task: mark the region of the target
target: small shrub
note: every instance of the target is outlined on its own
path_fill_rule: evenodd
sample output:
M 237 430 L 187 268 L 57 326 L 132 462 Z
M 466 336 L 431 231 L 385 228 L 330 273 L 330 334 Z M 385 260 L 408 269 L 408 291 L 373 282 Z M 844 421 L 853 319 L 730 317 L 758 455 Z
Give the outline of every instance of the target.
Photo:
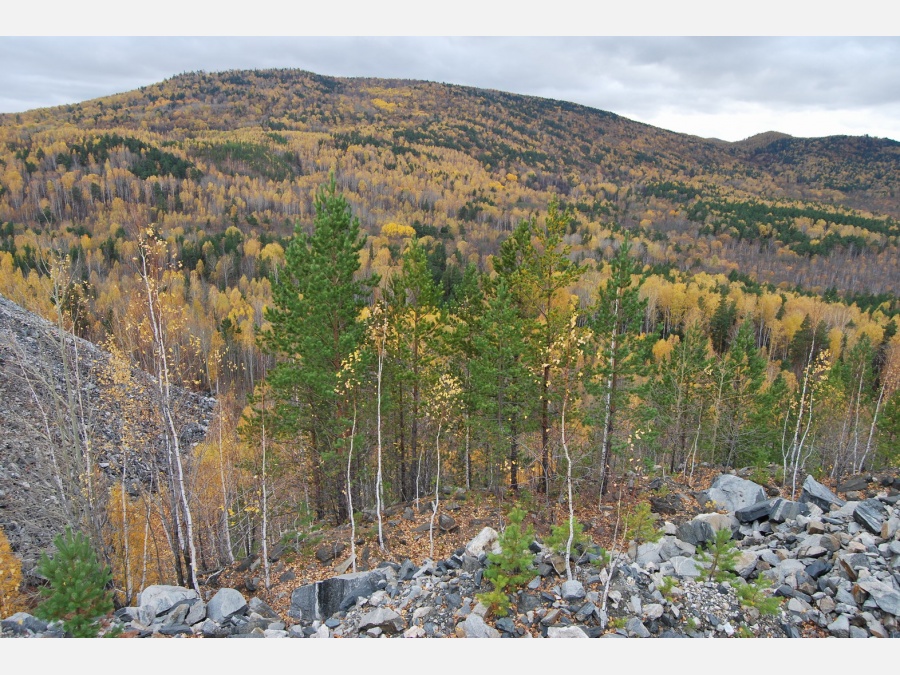
M 624 521 L 624 538 L 633 540 L 637 546 L 647 542 L 654 542 L 659 540 L 662 536 L 662 532 L 656 528 L 657 515 L 651 512 L 649 503 L 645 502 L 641 502 L 634 507 L 630 513 L 626 514 Z
M 762 615 L 774 615 L 778 613 L 782 602 L 781 598 L 769 595 L 764 591 L 771 587 L 771 582 L 765 577 L 761 575 L 753 582 L 739 585 L 736 589 L 740 604 L 745 607 L 751 607 L 757 609 Z
M 697 554 L 697 559 L 703 563 L 708 564 L 708 580 L 724 581 L 732 576 L 739 553 L 730 540 L 732 536 L 730 529 L 724 528 L 716 531 L 715 540 L 709 544 L 705 550 Z
M 665 576 L 660 583 L 657 588 L 664 597 L 668 599 L 671 597 L 673 589 L 675 588 L 677 584 L 675 578 L 671 576 Z
M 544 544 L 553 551 L 562 554 L 565 552 L 569 534 L 569 525 L 568 520 L 561 524 L 552 526 L 550 535 L 546 539 Z M 585 544 L 589 542 L 588 538 L 583 534 L 584 526 L 576 519 L 573 524 L 573 535 L 572 550 L 574 551 L 576 546 Z
M 770 475 L 768 469 L 764 466 L 758 465 L 753 468 L 749 478 L 751 481 L 760 485 L 767 485 L 770 479 Z
M 627 617 L 615 617 L 609 619 L 609 627 L 613 629 L 624 629 L 627 625 Z
M 58 551 L 52 559 L 43 553 L 37 569 L 49 581 L 49 585 L 40 589 L 45 599 L 37 608 L 36 613 L 41 618 L 61 621 L 65 630 L 75 637 L 97 637 L 99 629 L 99 620 L 113 611 L 112 594 L 108 587 L 111 577 L 109 569 L 100 564 L 87 538 L 82 534 L 67 529 L 66 534 L 57 536 L 54 542 Z
M 534 555 L 529 549 L 534 537 L 534 531 L 531 525 L 523 529 L 522 524 L 526 515 L 522 509 L 514 508 L 508 516 L 509 523 L 499 536 L 500 554 L 488 553 L 489 564 L 483 576 L 493 583 L 493 590 L 477 596 L 478 600 L 487 606 L 490 611 L 500 616 L 507 616 L 511 603 L 508 594 L 524 584 L 531 578 Z

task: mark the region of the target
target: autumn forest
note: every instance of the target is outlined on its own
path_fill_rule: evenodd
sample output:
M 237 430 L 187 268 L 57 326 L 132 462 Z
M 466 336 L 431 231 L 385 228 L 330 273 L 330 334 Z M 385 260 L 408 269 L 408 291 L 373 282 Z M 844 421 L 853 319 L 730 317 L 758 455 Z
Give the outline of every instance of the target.
M 61 522 L 83 529 L 112 569 L 119 602 L 126 605 L 149 582 L 196 584 L 196 575 L 365 511 L 373 516 L 372 537 L 381 541 L 385 505 L 440 498 L 442 485 L 558 500 L 571 485 L 579 501 L 601 505 L 628 472 L 692 473 L 699 466 L 774 467 L 789 494 L 803 473 L 833 478 L 900 462 L 900 170 L 900 143 L 870 137 L 795 138 L 771 132 L 733 143 L 678 134 L 566 102 L 426 82 L 328 78 L 292 69 L 183 74 L 139 90 L 68 106 L 0 116 L 0 294 L 113 355 L 100 374 L 121 417 L 120 446 L 139 447 L 146 436 L 165 437 L 173 453 L 157 477 L 134 486 L 124 461 L 87 461 L 69 484 L 60 479 Z M 216 398 L 205 440 L 180 448 L 174 388 Z M 88 424 L 71 441 L 85 458 L 94 452 Z M 156 383 L 152 397 L 130 390 L 142 370 Z

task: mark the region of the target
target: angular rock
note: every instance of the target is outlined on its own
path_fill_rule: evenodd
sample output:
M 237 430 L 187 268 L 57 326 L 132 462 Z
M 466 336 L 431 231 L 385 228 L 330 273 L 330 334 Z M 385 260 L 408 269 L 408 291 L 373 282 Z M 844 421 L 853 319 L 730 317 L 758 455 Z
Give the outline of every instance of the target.
M 352 555 L 347 558 L 341 563 L 335 567 L 335 574 L 343 574 L 347 572 L 352 567 L 355 560 L 355 557 Z
M 291 603 L 289 612 L 289 616 L 306 622 L 310 622 L 323 618 L 319 609 L 318 594 L 318 588 L 319 584 L 308 584 L 295 589 L 291 595 Z
M 564 582 L 561 586 L 561 594 L 564 600 L 569 601 L 581 600 L 585 597 L 586 593 L 583 585 L 580 581 L 574 580 Z
M 315 554 L 316 559 L 322 564 L 326 564 L 341 555 L 346 548 L 346 544 L 340 542 L 329 543 L 318 548 Z
M 447 514 L 441 513 L 438 518 L 438 525 L 441 531 L 449 532 L 454 530 L 458 528 L 458 524 L 456 522 L 452 517 Z
M 826 487 L 817 481 L 809 474 L 803 484 L 800 500 L 801 503 L 809 503 L 814 504 L 827 513 L 833 503 L 839 507 L 844 506 L 845 502 L 839 498 Z
M 644 606 L 643 612 L 647 619 L 652 620 L 659 619 L 663 615 L 664 609 L 663 605 L 658 603 L 651 603 Z
M 181 601 L 180 605 L 182 604 L 186 606 L 187 610 L 183 618 L 183 623 L 189 626 L 193 626 L 207 618 L 207 606 L 201 599 L 188 600 Z
M 762 487 L 751 481 L 729 474 L 723 474 L 715 479 L 709 490 L 702 492 L 698 501 L 703 505 L 711 501 L 718 508 L 733 512 L 766 499 L 765 491 Z
M 723 529 L 729 529 L 733 532 L 737 530 L 739 526 L 737 519 L 731 514 L 712 513 L 698 514 L 693 520 L 704 522 L 710 525 L 714 533 Z
M 374 570 L 341 575 L 327 579 L 319 583 L 318 599 L 319 607 L 322 617 L 327 618 L 338 611 L 347 609 L 354 604 L 359 597 L 368 597 L 378 589 L 380 583 L 385 582 L 387 573 L 383 568 Z
M 553 553 L 549 557 L 549 562 L 556 574 L 560 576 L 564 575 L 566 572 L 566 563 L 565 558 L 561 555 Z
M 401 581 L 410 581 L 418 568 L 410 559 L 406 558 L 402 563 L 398 575 L 398 579 Z
M 758 558 L 758 554 L 756 551 L 748 550 L 741 550 L 735 561 L 734 571 L 740 576 L 745 579 L 749 577 L 756 568 Z
M 744 507 L 736 510 L 734 514 L 737 519 L 742 523 L 750 523 L 760 520 L 768 519 L 776 503 L 783 500 L 775 498 L 762 501 Z
M 268 619 L 275 621 L 279 621 L 280 617 L 276 611 L 264 601 L 260 598 L 254 597 L 248 601 L 248 609 L 262 617 Z
M 828 631 L 835 637 L 842 638 L 848 638 L 850 635 L 850 626 L 849 619 L 846 614 L 841 614 L 831 623 L 827 627 Z
M 674 575 L 683 578 L 698 578 L 703 572 L 696 561 L 692 558 L 681 556 L 673 557 L 669 562 L 673 565 L 673 571 Z
M 495 621 L 495 626 L 500 630 L 511 635 L 515 635 L 516 629 L 515 622 L 509 617 L 503 617 Z
M 832 566 L 828 561 L 821 559 L 816 560 L 805 568 L 805 573 L 813 579 L 817 579 L 832 570 Z
M 900 593 L 891 586 L 872 578 L 857 581 L 857 586 L 869 594 L 881 610 L 895 616 L 900 616 Z
M 547 638 L 588 638 L 588 636 L 580 626 L 567 626 L 565 627 L 551 626 L 547 630 Z
M 242 614 L 247 608 L 247 602 L 241 593 L 235 589 L 227 588 L 222 588 L 210 600 L 207 606 L 207 616 L 221 625 L 228 619 L 235 615 Z
M 808 516 L 810 513 L 809 505 L 798 502 L 777 498 L 769 514 L 769 520 L 776 523 L 781 523 L 790 520 L 795 520 L 799 515 Z
M 649 638 L 651 635 L 640 619 L 636 617 L 632 617 L 626 624 L 626 631 L 635 637 L 644 638 Z
M 500 633 L 496 629 L 486 624 L 482 617 L 473 612 L 467 616 L 465 620 L 457 625 L 462 628 L 463 637 L 468 638 L 500 638 Z
M 880 536 L 884 539 L 892 539 L 899 530 L 900 532 L 900 518 L 895 517 L 891 517 L 883 521 Z
M 373 628 L 378 628 L 385 634 L 392 635 L 403 631 L 406 627 L 405 622 L 397 612 L 385 607 L 378 607 L 363 616 L 359 627 L 359 631 L 364 631 Z
M 167 613 L 177 604 L 184 600 L 200 598 L 195 590 L 177 586 L 161 585 L 150 585 L 141 592 L 138 605 L 142 609 L 148 611 L 151 618 Z
M 180 623 L 163 626 L 159 629 L 159 634 L 171 636 L 182 634 L 183 635 L 192 635 L 193 633 L 189 625 L 181 623 Z
M 661 553 L 664 544 L 653 542 L 648 542 L 639 546 L 636 553 L 635 561 L 638 565 L 645 566 L 651 563 L 658 563 L 662 560 Z
M 837 491 L 845 493 L 852 491 L 863 491 L 867 489 L 868 485 L 871 480 L 871 476 L 865 475 L 856 475 L 848 478 L 837 486 Z
M 853 515 L 854 520 L 865 527 L 870 533 L 880 536 L 885 517 L 885 511 L 884 507 L 878 499 L 868 499 L 858 503 Z
M 660 542 L 659 556 L 660 560 L 665 561 L 677 556 L 693 556 L 696 552 L 696 546 L 687 542 L 678 539 L 674 536 L 667 536 Z
M 715 539 L 715 534 L 711 526 L 707 522 L 696 519 L 682 524 L 678 527 L 676 536 L 680 540 L 695 546 L 699 546 Z
M 684 501 L 680 495 L 674 493 L 663 497 L 651 497 L 650 500 L 651 511 L 660 514 L 676 515 L 682 512 L 684 507 Z
M 26 612 L 18 612 L 0 622 L 3 631 L 8 631 L 17 634 L 38 633 L 42 633 L 46 631 L 48 627 L 47 623 Z

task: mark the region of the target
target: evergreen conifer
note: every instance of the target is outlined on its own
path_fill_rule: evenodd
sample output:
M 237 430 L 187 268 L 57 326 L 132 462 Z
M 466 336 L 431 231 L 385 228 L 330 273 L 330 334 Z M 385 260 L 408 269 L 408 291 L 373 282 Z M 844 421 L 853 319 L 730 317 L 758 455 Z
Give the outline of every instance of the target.
M 41 593 L 45 599 L 37 608 L 36 613 L 40 618 L 62 621 L 63 627 L 74 637 L 96 637 L 98 633 L 98 620 L 113 611 L 112 593 L 108 587 L 111 577 L 109 569 L 100 564 L 87 538 L 80 532 L 73 533 L 68 527 L 65 534 L 57 536 L 54 542 L 57 549 L 56 555 L 51 558 L 43 554 L 37 569 L 49 582 L 48 586 L 41 588 Z
M 522 585 L 531 578 L 534 555 L 529 549 L 534 537 L 533 526 L 521 527 L 526 514 L 522 509 L 514 508 L 508 516 L 509 523 L 499 537 L 500 553 L 488 553 L 489 565 L 483 576 L 493 583 L 494 587 L 492 591 L 478 595 L 478 600 L 486 605 L 491 611 L 500 616 L 507 616 L 510 606 L 509 592 Z

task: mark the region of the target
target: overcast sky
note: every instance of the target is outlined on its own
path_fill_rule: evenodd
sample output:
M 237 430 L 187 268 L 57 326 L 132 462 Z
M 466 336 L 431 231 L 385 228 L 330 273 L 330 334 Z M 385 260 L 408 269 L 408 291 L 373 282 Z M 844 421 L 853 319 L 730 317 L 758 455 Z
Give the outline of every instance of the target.
M 186 71 L 281 67 L 301 68 L 325 75 L 412 78 L 475 86 L 578 102 L 671 130 L 734 141 L 771 129 L 799 136 L 863 134 L 900 140 L 900 38 L 781 37 L 767 38 L 733 37 L 305 37 L 0 37 L 0 113 L 76 102 L 134 89 Z

